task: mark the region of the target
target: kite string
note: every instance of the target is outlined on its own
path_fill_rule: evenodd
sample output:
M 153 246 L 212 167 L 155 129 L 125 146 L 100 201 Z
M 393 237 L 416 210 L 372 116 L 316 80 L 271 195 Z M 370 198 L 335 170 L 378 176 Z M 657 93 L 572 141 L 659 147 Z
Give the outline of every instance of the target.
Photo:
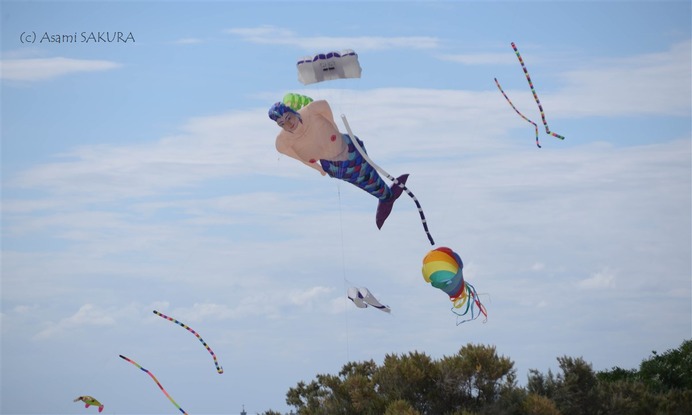
M 354 146 L 358 151 L 366 162 L 368 162 L 373 168 L 393 182 L 394 185 L 397 185 L 405 191 L 413 200 L 418 210 L 424 230 L 432 246 L 435 245 L 433 238 L 428 228 L 426 219 L 421 205 L 415 196 L 404 184 L 399 182 L 398 180 L 372 161 L 367 154 L 361 147 L 353 133 L 347 120 L 345 115 L 341 115 L 342 120 Z
M 188 415 L 173 399 L 163 387 L 157 379 L 151 372 L 144 368 L 134 361 L 120 354 L 119 357 L 129 362 L 148 374 L 155 382 L 161 390 L 168 398 L 178 409 L 183 415 Z
M 551 135 L 564 141 L 565 137 L 550 131 L 546 119 L 545 114 L 532 82 L 530 76 L 522 58 L 514 42 L 512 42 L 511 45 L 521 65 L 527 80 L 536 103 L 537 103 L 543 123 L 545 127 L 546 133 Z
M 184 328 L 196 336 L 203 345 L 211 355 L 212 357 L 218 373 L 221 374 L 223 373 L 223 368 L 218 364 L 217 358 L 215 354 L 212 350 L 196 331 L 191 328 L 183 323 L 175 319 L 157 311 L 158 310 L 153 310 L 153 313 L 161 317 L 177 324 Z
M 343 226 L 342 210 L 342 206 L 340 188 L 340 183 L 341 182 L 337 181 L 337 190 L 339 214 L 341 234 L 342 274 L 343 288 L 345 293 L 348 289 L 347 284 L 346 273 L 346 269 L 345 248 Z M 348 297 L 344 295 L 344 303 L 346 326 L 346 346 L 347 362 L 350 361 L 349 329 L 348 302 Z

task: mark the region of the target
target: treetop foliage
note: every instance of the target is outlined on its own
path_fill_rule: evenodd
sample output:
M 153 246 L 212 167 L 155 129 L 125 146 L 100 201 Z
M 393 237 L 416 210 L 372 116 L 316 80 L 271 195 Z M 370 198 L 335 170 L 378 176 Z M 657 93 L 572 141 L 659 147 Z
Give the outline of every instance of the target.
M 692 340 L 685 340 L 680 347 L 660 354 L 655 351 L 635 369 L 614 368 L 597 372 L 582 357 L 557 356 L 560 372 L 554 375 L 550 370 L 545 374 L 535 369 L 530 369 L 526 387 L 517 386 L 514 362 L 507 357 L 498 355 L 495 346 L 466 344 L 456 354 L 436 359 L 417 351 L 401 354 L 387 354 L 381 366 L 371 360 L 362 362 L 348 362 L 337 375 L 319 374 L 309 383 L 301 381 L 287 392 L 286 403 L 295 408 L 297 415 L 416 415 L 583 415 L 616 414 L 639 415 L 692 413 Z M 278 415 L 273 410 L 263 415 Z

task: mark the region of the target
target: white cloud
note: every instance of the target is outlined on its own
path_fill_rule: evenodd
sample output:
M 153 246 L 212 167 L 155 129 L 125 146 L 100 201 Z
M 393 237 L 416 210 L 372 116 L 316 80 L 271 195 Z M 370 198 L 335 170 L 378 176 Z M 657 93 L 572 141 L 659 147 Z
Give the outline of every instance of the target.
M 584 62 L 569 62 L 572 68 L 562 73 L 556 63 L 554 71 L 562 85 L 553 92 L 538 89 L 537 93 L 548 116 L 548 122 L 555 132 L 556 128 L 551 121 L 551 117 L 578 118 L 595 115 L 605 117 L 643 115 L 641 114 L 688 116 L 692 110 L 692 77 L 692 40 L 673 44 L 667 51 L 618 58 L 594 59 Z M 509 79 L 497 78 L 506 93 L 521 112 L 539 125 L 539 131 L 543 134 L 543 128 L 534 99 L 526 82 L 510 87 Z M 480 53 L 476 54 L 448 54 L 438 55 L 438 59 L 469 65 L 516 65 L 517 74 L 522 73 L 514 53 Z M 533 58 L 529 66 L 538 62 Z
M 40 339 L 44 339 L 60 333 L 82 327 L 105 326 L 116 325 L 116 320 L 112 313 L 92 304 L 84 304 L 76 313 L 69 317 L 61 319 L 58 323 L 52 323 L 45 329 L 36 334 L 35 338 Z
M 175 189 L 179 190 L 193 187 L 208 180 L 239 178 L 245 175 L 294 176 L 318 179 L 303 174 L 301 166 L 275 152 L 272 144 L 278 129 L 266 118 L 266 109 L 250 109 L 223 114 L 194 118 L 182 125 L 176 134 L 135 145 L 111 145 L 85 146 L 72 149 L 54 162 L 41 164 L 10 177 L 7 182 L 8 187 L 44 189 L 53 194 L 78 196 L 92 200 L 109 200 L 152 195 Z M 521 131 L 525 143 L 532 143 L 532 128 L 512 111 L 497 90 L 474 92 L 451 90 L 432 90 L 408 88 L 393 88 L 362 91 L 343 91 L 321 90 L 318 98 L 335 99 L 334 112 L 340 125 L 339 113 L 346 112 L 355 133 L 365 139 L 366 147 L 376 155 L 377 162 L 385 166 L 414 153 L 420 162 L 441 158 L 461 157 L 472 152 L 485 152 L 519 145 L 517 137 L 507 137 L 508 130 L 526 125 Z M 550 114 L 566 117 L 622 113 L 635 114 L 643 111 L 677 113 L 686 105 L 673 98 L 660 107 L 648 104 L 633 108 L 628 103 L 619 108 L 614 101 L 626 100 L 640 85 L 647 83 L 646 76 L 632 81 L 629 96 L 598 95 L 617 80 L 599 79 L 582 88 L 593 91 L 594 96 L 585 96 L 582 92 L 554 94 Z M 56 199 L 51 202 L 38 200 L 17 201 L 7 198 L 3 204 L 3 211 L 13 211 L 19 209 L 50 209 L 66 201 Z M 664 100 L 664 91 L 649 91 L 647 97 L 653 102 Z M 573 140 L 554 117 L 549 121 L 552 128 Z M 592 103 L 610 99 L 612 107 L 603 109 Z M 527 108 L 535 107 L 529 92 L 523 91 L 527 99 Z M 542 135 L 541 141 L 545 146 L 553 138 Z M 662 83 L 676 83 L 675 79 L 663 79 Z M 340 105 L 351 100 L 359 105 Z M 513 100 L 521 98 L 518 93 Z
M 545 264 L 540 262 L 535 262 L 535 263 L 531 265 L 530 269 L 537 272 L 539 271 L 543 271 L 545 268 Z
M 329 293 L 333 290 L 327 287 L 317 286 L 306 290 L 292 290 L 286 295 L 291 304 L 298 305 L 307 305 Z
M 439 47 L 439 38 L 422 36 L 400 37 L 366 36 L 349 37 L 307 36 L 301 36 L 293 31 L 273 26 L 261 26 L 252 28 L 238 28 L 226 29 L 226 33 L 239 36 L 248 42 L 260 44 L 289 45 L 311 52 L 346 49 L 353 49 L 357 51 L 393 49 L 434 49 Z
M 610 288 L 615 288 L 616 273 L 610 269 L 606 268 L 593 274 L 591 277 L 578 281 L 577 286 L 583 289 L 592 290 L 598 290 Z
M 213 318 L 223 320 L 238 317 L 240 311 L 238 307 L 232 308 L 225 304 L 207 303 L 195 303 L 190 307 L 175 308 L 171 313 L 165 311 L 165 307 L 157 309 L 157 311 L 184 322 L 198 322 L 208 318 Z
M 585 64 L 579 69 L 569 70 L 562 77 L 567 85 L 560 91 L 559 97 L 550 96 L 550 113 L 570 117 L 589 115 L 616 116 L 651 114 L 662 115 L 689 116 L 692 109 L 690 97 L 692 93 L 692 42 L 688 41 L 673 45 L 669 50 L 661 52 L 623 58 L 617 58 Z
M 109 199 L 158 193 L 172 187 L 183 188 L 214 177 L 222 177 L 227 175 L 276 170 L 276 157 L 266 150 L 272 147 L 272 135 L 276 133 L 274 126 L 266 118 L 266 111 L 242 112 L 191 120 L 177 136 L 165 137 L 157 141 L 131 146 L 117 146 L 105 145 L 77 148 L 61 156 L 66 160 L 46 164 L 16 176 L 15 185 L 20 186 L 39 184 L 58 193 L 89 194 L 92 199 L 103 197 Z
M 121 64 L 115 62 L 102 60 L 92 60 L 74 59 L 62 57 L 56 57 L 52 58 L 7 59 L 0 60 L 0 78 L 13 81 L 40 81 L 47 80 L 74 73 L 112 70 L 121 67 Z
M 278 284 L 274 284 L 274 288 L 268 293 L 261 293 L 253 286 L 235 290 L 240 293 L 238 300 L 234 300 L 234 305 L 214 303 L 195 303 L 190 307 L 178 307 L 169 312 L 165 311 L 166 307 L 161 307 L 156 310 L 184 322 L 197 322 L 211 319 L 218 320 L 232 320 L 254 316 L 265 316 L 276 318 L 284 314 L 287 307 L 293 308 L 292 314 L 298 309 L 328 309 L 330 305 L 326 296 L 334 290 L 328 287 L 318 286 L 302 289 L 285 289 Z
M 32 312 L 38 309 L 38 305 L 30 305 L 32 306 L 26 305 L 19 305 L 13 308 L 13 312 L 20 314 L 24 314 Z

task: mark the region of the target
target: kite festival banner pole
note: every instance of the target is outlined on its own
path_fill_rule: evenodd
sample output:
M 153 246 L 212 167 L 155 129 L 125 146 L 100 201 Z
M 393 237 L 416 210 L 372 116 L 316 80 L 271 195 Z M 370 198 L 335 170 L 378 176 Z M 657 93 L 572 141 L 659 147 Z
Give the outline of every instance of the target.
M 372 161 L 360 145 L 352 131 L 345 115 L 341 113 L 341 117 L 350 138 L 354 146 L 364 159 L 377 171 L 389 179 L 396 185 L 403 189 L 413 200 L 418 210 L 422 224 L 431 245 L 435 245 L 433 238 L 429 231 L 424 213 L 421 205 L 413 193 L 402 183 L 401 183 L 394 177 Z

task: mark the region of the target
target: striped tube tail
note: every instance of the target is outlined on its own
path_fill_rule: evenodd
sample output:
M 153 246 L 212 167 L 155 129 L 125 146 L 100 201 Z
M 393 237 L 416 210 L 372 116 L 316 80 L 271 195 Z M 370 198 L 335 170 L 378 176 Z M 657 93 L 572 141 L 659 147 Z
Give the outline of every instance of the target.
M 421 205 L 413 193 L 403 184 L 379 166 L 373 162 L 359 144 L 352 131 L 345 116 L 342 113 L 341 117 L 353 144 L 358 151 L 367 162 L 372 166 L 381 174 L 393 182 L 393 184 L 398 186 L 412 198 L 418 210 L 424 230 L 431 245 L 435 245 L 433 238 L 428 228 L 426 219 Z
M 221 374 L 223 373 L 223 368 L 218 364 L 217 358 L 215 354 L 212 350 L 196 331 L 191 328 L 185 324 L 173 318 L 168 316 L 161 313 L 156 310 L 153 310 L 153 313 L 161 317 L 177 324 L 184 328 L 196 336 L 206 349 L 210 353 L 212 357 L 218 373 Z
M 546 133 L 555 137 L 564 141 L 565 137 L 550 131 L 546 119 L 545 114 L 532 82 L 530 76 L 522 58 L 514 42 L 512 42 L 511 45 L 521 65 L 535 100 L 538 106 L 543 123 L 545 127 Z
M 122 355 L 118 356 L 139 368 L 141 370 L 145 372 L 152 378 L 162 391 L 168 398 L 178 409 L 183 415 L 188 415 L 173 399 L 163 387 L 153 374 L 149 371 L 141 366 L 133 360 L 130 359 Z
M 520 115 L 523 119 L 532 124 L 535 128 L 535 137 L 537 148 L 541 148 L 539 141 L 539 135 L 538 128 L 537 124 L 529 119 L 520 112 L 515 106 L 506 94 L 500 85 L 499 81 L 495 77 L 494 79 L 496 84 L 498 88 L 507 101 L 518 115 Z

